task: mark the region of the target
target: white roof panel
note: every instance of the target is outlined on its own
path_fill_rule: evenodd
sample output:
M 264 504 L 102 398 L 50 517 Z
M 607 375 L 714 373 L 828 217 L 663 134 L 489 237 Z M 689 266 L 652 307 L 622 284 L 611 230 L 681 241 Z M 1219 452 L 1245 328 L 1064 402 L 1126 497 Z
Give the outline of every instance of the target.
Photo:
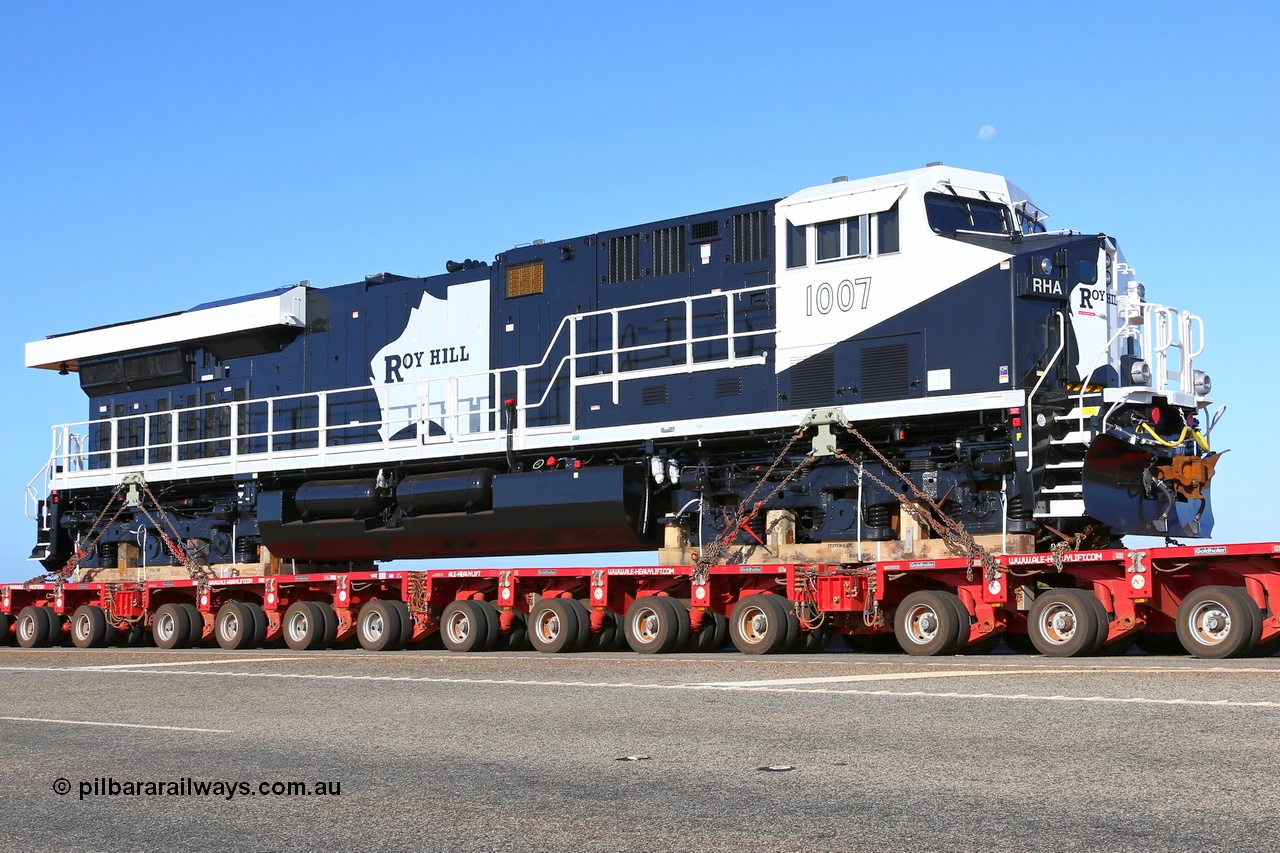
M 202 340 L 276 326 L 301 328 L 305 325 L 307 288 L 301 285 L 270 295 L 190 310 L 185 312 L 55 336 L 26 344 L 25 361 L 27 367 L 76 370 L 81 359 Z

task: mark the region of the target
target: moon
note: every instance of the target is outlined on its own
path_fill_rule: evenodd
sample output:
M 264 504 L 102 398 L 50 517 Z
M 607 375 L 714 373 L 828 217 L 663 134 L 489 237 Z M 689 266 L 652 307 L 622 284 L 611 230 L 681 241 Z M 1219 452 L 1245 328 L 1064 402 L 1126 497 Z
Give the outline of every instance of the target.
M 988 141 L 995 137 L 996 133 L 995 127 L 991 125 L 984 125 L 979 129 L 978 134 L 979 139 L 983 141 Z

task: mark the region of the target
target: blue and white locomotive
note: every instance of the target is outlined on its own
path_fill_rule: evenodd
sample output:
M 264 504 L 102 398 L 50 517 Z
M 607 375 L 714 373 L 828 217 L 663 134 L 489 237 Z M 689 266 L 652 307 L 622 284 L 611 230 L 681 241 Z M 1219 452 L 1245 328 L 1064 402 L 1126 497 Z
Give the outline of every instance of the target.
M 788 511 L 799 542 L 882 541 L 900 537 L 904 496 L 923 495 L 971 534 L 1031 534 L 1041 548 L 1078 533 L 1208 536 L 1212 526 L 1207 489 L 1216 460 L 1206 436 L 1209 378 L 1192 364 L 1203 350 L 1203 323 L 1193 314 L 1150 303 L 1111 237 L 1045 229 L 1043 213 L 1001 176 L 933 164 L 923 169 L 808 188 L 785 198 L 507 250 L 490 262 L 450 262 L 444 275 L 420 277 L 381 274 L 337 287 L 292 286 L 167 315 L 47 338 L 27 345 L 27 365 L 76 375 L 91 404 L 87 422 L 54 426 L 54 454 L 28 490 L 29 512 L 39 525 L 35 557 L 50 571 L 114 565 L 120 543 L 142 542 L 151 565 L 169 560 L 153 513 L 105 511 L 125 478 L 148 483 L 173 530 L 210 563 L 256 560 L 263 545 L 273 556 L 314 562 L 648 549 L 673 525 L 693 544 L 758 540 L 767 511 Z M 821 456 L 794 470 L 812 448 L 792 438 L 816 411 L 846 458 Z M 852 425 L 911 481 L 903 484 L 845 426 Z M 758 487 L 785 472 L 794 474 L 782 489 Z M 745 519 L 733 511 L 763 495 Z

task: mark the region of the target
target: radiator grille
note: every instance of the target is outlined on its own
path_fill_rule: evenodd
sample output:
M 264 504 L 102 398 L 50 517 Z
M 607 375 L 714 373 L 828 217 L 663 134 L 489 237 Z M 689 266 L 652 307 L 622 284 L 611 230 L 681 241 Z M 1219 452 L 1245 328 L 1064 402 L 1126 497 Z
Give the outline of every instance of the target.
M 737 263 L 763 259 L 769 257 L 766 225 L 767 221 L 767 211 L 761 210 L 734 216 L 732 221 L 733 227 L 733 245 L 732 262 Z
M 660 276 L 686 272 L 685 241 L 685 226 L 677 226 L 654 231 L 652 236 L 653 256 L 653 275 Z
M 833 351 L 828 350 L 803 361 L 792 369 L 790 401 L 790 407 L 810 407 L 824 405 L 833 402 L 835 395 L 834 391 L 835 363 Z
M 639 234 L 632 234 L 610 238 L 608 244 L 609 282 L 618 283 L 630 281 L 640 278 L 639 253 Z
M 908 345 L 904 343 L 864 349 L 861 354 L 861 380 L 860 390 L 862 399 L 897 397 L 905 396 L 910 389 L 909 352 Z

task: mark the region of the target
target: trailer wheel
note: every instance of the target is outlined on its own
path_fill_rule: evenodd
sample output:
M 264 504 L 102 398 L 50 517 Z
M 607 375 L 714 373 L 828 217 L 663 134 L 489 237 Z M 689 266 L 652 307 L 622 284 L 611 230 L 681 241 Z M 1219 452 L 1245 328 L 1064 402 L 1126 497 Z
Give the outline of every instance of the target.
M 952 654 L 968 653 L 965 650 L 969 643 L 972 625 L 972 617 L 968 609 L 957 594 L 945 591 L 940 593 L 955 610 L 959 626 L 957 640 Z
M 162 649 L 187 648 L 190 644 L 191 629 L 189 612 L 178 604 L 167 603 L 157 608 L 152 625 L 152 633 L 156 646 Z
M 406 649 L 414 632 L 414 622 L 406 602 L 399 599 L 391 599 L 390 603 L 397 611 L 400 617 L 401 634 L 394 646 L 394 650 Z
M 1251 618 L 1252 624 L 1250 635 L 1247 641 L 1247 648 L 1238 656 L 1251 656 L 1257 649 L 1266 615 L 1264 611 L 1259 609 L 1244 587 L 1227 587 L 1231 592 L 1236 595 Z
M 326 601 L 313 601 L 308 603 L 319 617 L 324 628 L 321 644 L 318 648 L 325 649 L 332 648 L 335 642 L 338 623 L 337 617 L 331 604 Z
M 676 634 L 675 642 L 670 651 L 675 652 L 684 650 L 690 641 L 690 615 L 688 607 L 683 601 L 669 596 L 659 596 L 663 600 L 659 603 L 667 609 L 671 615 L 672 625 Z
M 264 645 L 265 637 L 269 624 L 264 608 L 256 602 L 250 601 L 240 602 L 253 619 L 253 630 L 249 642 L 248 648 L 258 648 Z
M 175 605 L 187 613 L 190 625 L 190 631 L 188 635 L 188 647 L 194 647 L 201 645 L 204 640 L 205 621 L 203 613 L 193 604 L 189 602 L 183 602 Z
M 960 607 L 950 599 L 955 597 L 953 593 L 933 590 L 919 590 L 906 596 L 898 606 L 895 615 L 895 635 L 901 648 L 909 654 L 917 656 L 931 656 L 955 654 L 959 646 L 962 626 L 959 615 Z
M 729 633 L 736 648 L 744 654 L 772 654 L 784 650 L 790 633 L 787 607 L 780 596 L 769 593 L 756 593 L 743 598 L 736 603 L 729 617 Z
M 360 609 L 357 621 L 357 635 L 359 643 L 366 651 L 386 651 L 395 650 L 402 635 L 401 617 L 398 609 L 390 600 L 374 599 L 369 601 Z
M 215 621 L 215 637 L 220 647 L 229 650 L 239 650 L 249 648 L 256 634 L 256 621 L 255 616 L 245 603 L 235 600 L 231 600 L 224 603 L 218 610 Z M 183 636 L 190 636 L 185 631 Z M 189 622 L 186 626 L 189 633 Z
M 700 652 L 718 652 L 723 649 L 728 638 L 728 620 L 726 616 L 714 610 L 708 609 L 704 611 L 702 627 L 698 634 L 694 637 L 692 642 L 694 650 Z
M 63 623 L 64 617 L 56 612 L 52 607 L 46 607 L 49 623 L 49 631 L 46 645 L 51 646 L 55 646 L 60 644 L 64 627 Z
M 1044 655 L 1058 657 L 1069 657 L 1091 655 L 1100 647 L 1100 625 L 1099 608 L 1089 599 L 1097 600 L 1093 592 L 1072 588 L 1062 588 L 1041 593 L 1036 599 L 1028 615 L 1028 633 L 1037 649 Z
M 78 648 L 89 648 L 107 645 L 110 635 L 114 633 L 106 619 L 105 611 L 101 607 L 94 605 L 82 605 L 74 611 L 71 620 L 71 635 L 73 644 Z
M 679 642 L 678 611 L 668 606 L 670 600 L 668 596 L 650 595 L 635 600 L 627 610 L 624 620 L 624 627 L 627 643 L 634 651 L 644 654 L 658 654 L 673 651 Z
M 10 638 L 10 628 L 13 622 L 12 616 L 0 612 L 0 646 L 8 645 Z
M 286 645 L 295 651 L 308 651 L 320 648 L 325 636 L 325 625 L 323 617 L 314 603 L 306 601 L 296 601 L 288 607 L 283 618 L 282 631 Z
M 492 607 L 485 607 L 485 602 L 470 600 L 452 601 L 444 608 L 440 621 L 440 631 L 445 647 L 454 652 L 476 652 L 485 651 L 491 648 L 491 636 L 497 632 L 497 623 L 491 624 L 490 615 L 497 616 L 496 611 L 491 614 Z
M 1256 644 L 1261 626 L 1256 614 L 1257 608 L 1241 589 L 1225 586 L 1208 586 L 1194 590 L 1183 599 L 1177 614 L 1177 634 L 1184 648 L 1196 658 L 1218 659 L 1246 655 Z
M 531 612 L 527 623 L 528 639 L 537 651 L 545 653 L 563 653 L 577 651 L 584 640 L 582 620 L 585 616 L 585 610 L 576 600 L 564 598 L 541 599 Z
M 44 647 L 51 644 L 51 608 L 32 605 L 28 605 L 19 612 L 16 623 L 15 632 L 18 645 L 24 648 Z

